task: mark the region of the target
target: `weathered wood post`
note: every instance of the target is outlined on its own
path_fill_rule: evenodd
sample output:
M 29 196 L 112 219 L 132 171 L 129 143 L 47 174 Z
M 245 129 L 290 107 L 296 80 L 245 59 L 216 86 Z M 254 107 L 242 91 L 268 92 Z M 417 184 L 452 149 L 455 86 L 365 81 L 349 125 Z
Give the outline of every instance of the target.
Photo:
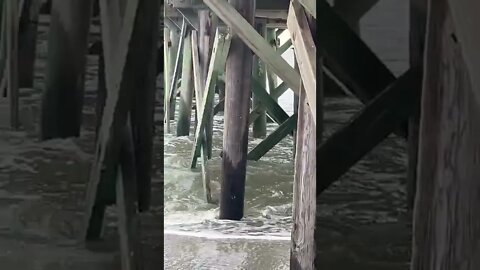
M 276 74 L 270 69 L 267 68 L 266 73 L 269 93 L 271 94 L 274 89 L 276 88 L 278 83 Z M 274 50 L 278 49 L 277 48 L 277 39 L 276 30 L 268 27 L 266 36 L 267 40 L 271 45 Z M 274 99 L 278 101 L 278 97 Z
M 297 141 L 296 145 L 293 203 L 293 221 L 295 225 L 292 231 L 292 239 L 290 269 L 317 269 L 314 265 L 316 254 L 315 240 L 316 222 L 315 218 L 316 208 L 316 152 L 316 130 L 312 115 L 309 109 L 304 91 L 301 91 L 299 99 L 297 131 L 296 139 Z
M 181 32 L 176 29 L 170 29 L 170 39 L 171 45 L 169 48 L 170 55 L 169 56 L 169 65 L 168 74 L 169 82 L 169 86 L 168 90 L 172 89 L 172 84 L 177 84 L 177 80 L 174 80 L 173 77 L 175 68 L 178 49 L 180 45 L 180 36 Z M 169 108 L 165 108 L 169 110 L 169 118 L 170 120 L 174 120 L 175 111 L 176 99 L 172 99 L 172 105 L 171 103 Z M 166 95 L 166 98 L 169 98 L 169 95 Z M 166 103 L 164 104 L 168 104 L 170 103 Z
M 183 48 L 183 54 L 182 73 L 181 86 L 179 108 L 179 113 L 177 123 L 177 136 L 188 136 L 189 134 L 191 121 L 192 103 L 193 96 L 192 73 L 193 71 L 192 54 L 191 31 L 188 31 L 185 38 Z
M 233 36 L 226 64 L 225 84 L 226 84 L 224 133 L 223 146 L 222 171 L 223 181 L 222 181 L 220 201 L 220 219 L 226 219 L 239 220 L 243 217 L 247 158 L 248 132 L 249 100 L 251 85 L 251 80 L 253 56 L 251 51 L 238 36 Z M 255 0 L 229 0 L 229 2 L 251 25 L 254 22 Z
M 89 29 L 93 0 L 53 0 L 52 4 L 49 40 L 48 58 L 45 87 L 42 103 L 41 130 L 41 138 L 44 140 L 60 137 L 61 138 L 80 135 L 83 101 L 84 84 L 86 57 L 88 43 L 87 40 Z
M 480 217 L 478 208 L 480 184 L 480 168 L 479 164 L 480 148 L 480 103 L 475 96 L 480 88 L 478 81 L 473 80 L 473 76 L 478 76 L 472 67 L 467 65 L 468 58 L 472 57 L 465 42 L 460 43 L 459 32 L 468 33 L 473 37 L 478 33 L 477 25 L 470 22 L 479 19 L 457 17 L 454 21 L 451 15 L 460 2 L 446 0 L 434 1 L 430 0 L 429 5 L 425 59 L 425 69 L 422 98 L 418 163 L 418 181 L 414 212 L 413 249 L 411 270 L 456 269 L 472 270 L 480 268 L 480 249 L 477 236 L 480 235 Z M 473 9 L 477 4 L 473 1 L 462 7 Z M 455 27 L 467 23 L 467 28 Z M 470 45 L 475 44 L 474 39 L 469 39 Z
M 101 121 L 106 100 L 107 94 L 106 84 L 105 79 L 105 60 L 104 55 L 103 48 L 100 49 L 98 60 L 98 78 L 96 104 L 96 133 L 98 137 L 98 131 L 101 125 Z
M 24 0 L 24 6 L 21 13 L 19 29 L 19 51 L 18 58 L 19 66 L 18 64 L 19 87 L 22 88 L 29 88 L 33 87 L 34 75 L 34 67 L 36 48 L 38 20 L 41 2 L 40 0 Z
M 428 0 L 410 0 L 410 14 L 409 53 L 410 58 L 409 61 L 411 67 L 423 65 L 424 44 L 426 32 L 426 25 Z M 418 108 L 412 115 L 409 120 L 408 127 L 408 144 L 407 148 L 408 154 L 407 189 L 407 206 L 409 210 L 413 210 L 417 178 L 418 143 L 419 137 L 420 108 Z
M 318 253 L 316 249 L 317 229 L 316 212 L 317 198 L 316 165 L 316 152 L 317 140 L 321 142 L 322 130 L 322 113 L 318 122 L 316 119 L 318 110 L 322 111 L 323 86 L 322 69 L 320 65 L 320 76 L 316 75 L 317 65 L 323 63 L 317 60 L 316 47 L 314 43 L 315 35 L 314 18 L 308 14 L 303 6 L 297 1 L 291 1 L 287 22 L 295 52 L 295 66 L 300 72 L 302 79 L 300 92 L 298 96 L 298 119 L 296 133 L 296 144 L 293 203 L 293 222 L 290 264 L 290 269 L 319 269 L 319 262 L 315 259 Z M 320 98 L 319 108 L 313 99 L 315 95 L 307 92 L 315 90 L 316 97 Z M 315 81 L 319 84 L 314 85 Z
M 266 71 L 268 90 L 271 95 L 273 93 L 272 92 L 278 85 L 277 75 L 270 69 L 267 68 Z M 278 40 L 277 37 L 277 32 L 275 29 L 269 28 L 271 29 L 267 29 L 267 41 L 271 44 L 273 49 L 277 50 L 277 45 Z M 271 123 L 274 122 L 271 118 L 267 117 L 267 122 Z M 278 101 L 279 97 L 275 97 L 274 100 Z
M 14 129 L 18 129 L 20 125 L 19 120 L 19 98 L 18 75 L 18 27 L 19 9 L 18 2 L 14 0 L 6 0 L 5 5 L 5 11 L 3 13 L 6 30 L 5 28 L 5 38 L 4 42 L 6 43 L 6 68 L 5 72 L 6 76 L 6 86 L 9 109 L 10 126 Z
M 199 24 L 199 58 L 201 69 L 201 73 L 203 80 L 204 85 L 207 79 L 207 73 L 212 47 L 215 31 L 216 26 L 212 24 L 212 18 L 209 10 L 198 10 Z M 206 104 L 205 110 L 206 110 L 207 123 L 205 133 L 205 141 L 207 152 L 207 157 L 211 158 L 212 153 L 213 121 L 213 98 L 210 103 Z
M 252 130 L 252 134 L 254 138 L 264 138 L 266 135 L 266 124 L 267 118 L 265 109 L 264 108 L 259 111 L 259 115 L 253 123 Z M 260 84 L 264 88 L 266 88 L 266 73 L 265 66 L 258 56 L 254 55 L 253 66 L 253 76 Z M 255 27 L 257 31 L 265 38 L 267 33 L 266 28 L 266 24 L 265 20 L 255 20 Z M 252 109 L 261 104 L 261 100 L 255 95 L 253 95 L 252 102 Z
M 131 66 L 144 68 L 126 69 L 132 73 L 131 85 L 130 86 L 134 94 L 132 99 L 131 116 L 131 120 L 135 158 L 135 163 L 137 187 L 138 208 L 140 212 L 146 211 L 150 208 L 151 196 L 151 182 L 152 168 L 154 129 L 155 100 L 156 86 L 156 62 L 158 50 L 157 45 L 159 21 L 160 1 L 152 1 L 142 0 L 139 8 L 138 13 L 145 17 L 141 19 L 137 19 L 133 36 L 132 45 L 138 48 L 130 51 L 132 61 Z
M 166 23 L 164 23 L 163 35 L 164 43 L 164 64 L 164 92 L 167 93 L 170 88 L 171 79 L 170 64 L 171 61 L 170 54 L 172 43 L 170 38 L 171 34 L 170 35 L 170 30 Z M 164 101 L 163 105 L 165 106 L 167 103 L 167 95 L 164 95 Z M 164 16 L 165 20 L 169 20 L 165 17 Z M 166 108 L 164 106 L 164 112 Z
M 296 158 L 297 140 L 297 132 L 298 122 L 296 127 L 293 133 L 293 156 L 294 160 Z M 298 112 L 299 106 L 299 95 L 293 95 L 293 112 Z M 296 56 L 294 54 L 294 68 L 298 73 L 299 71 L 298 64 Z

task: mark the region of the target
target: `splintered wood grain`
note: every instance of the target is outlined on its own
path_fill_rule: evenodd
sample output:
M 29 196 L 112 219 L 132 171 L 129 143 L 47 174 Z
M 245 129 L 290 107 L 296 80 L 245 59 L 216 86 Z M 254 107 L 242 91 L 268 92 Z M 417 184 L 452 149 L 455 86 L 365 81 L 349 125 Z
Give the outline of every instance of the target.
M 308 107 L 306 95 L 303 89 L 299 96 L 298 121 L 297 126 L 294 183 L 293 206 L 293 224 L 291 248 L 290 269 L 294 269 L 311 270 L 316 269 L 315 265 L 315 256 L 316 252 L 315 239 L 314 235 L 316 222 L 316 153 L 315 149 L 316 141 L 316 132 L 315 123 Z
M 412 266 L 411 270 L 469 270 L 480 269 L 480 213 L 479 209 L 480 199 L 480 139 L 480 104 L 475 97 L 470 78 L 478 75 L 469 73 L 459 40 L 456 35 L 458 29 L 453 25 L 450 7 L 445 0 L 430 1 L 427 34 L 424 87 L 421 116 L 418 176 L 417 195 L 415 205 Z

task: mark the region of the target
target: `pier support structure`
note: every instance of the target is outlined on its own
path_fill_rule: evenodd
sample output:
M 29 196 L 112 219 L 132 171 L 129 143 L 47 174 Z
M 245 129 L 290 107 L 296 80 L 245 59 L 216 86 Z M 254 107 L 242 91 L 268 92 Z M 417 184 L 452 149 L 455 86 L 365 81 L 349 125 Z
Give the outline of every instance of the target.
M 91 169 L 87 189 L 85 219 L 83 238 L 89 243 L 102 237 L 105 210 L 108 205 L 115 205 L 118 210 L 118 231 L 120 236 L 121 270 L 143 269 L 141 254 L 138 212 L 146 211 L 150 208 L 151 175 L 153 147 L 154 106 L 155 98 L 157 69 L 157 46 L 160 6 L 160 1 L 136 0 L 123 1 L 119 0 L 100 0 L 100 14 L 102 27 L 102 47 L 104 60 L 106 96 L 106 101 L 100 100 L 99 104 L 105 104 L 103 108 L 97 110 L 103 112 L 97 136 L 95 156 Z
M 19 104 L 18 61 L 18 50 L 19 20 L 22 7 L 21 3 L 14 0 L 5 0 L 0 3 L 0 17 L 1 21 L 0 36 L 0 112 L 3 116 L 0 116 L 1 125 L 14 129 L 18 129 L 20 125 L 19 118 Z
M 197 50 L 195 45 L 192 46 L 196 108 L 198 119 L 196 126 L 191 168 L 195 167 L 199 156 L 202 160 L 202 175 L 207 202 L 211 199 L 206 171 L 206 140 L 211 138 L 206 129 L 208 115 L 206 105 L 213 99 L 216 82 L 225 82 L 225 99 L 220 98 L 213 112 L 218 113 L 224 106 L 224 129 L 222 159 L 222 188 L 220 196 L 220 218 L 238 220 L 242 218 L 247 160 L 259 160 L 282 139 L 293 134 L 294 130 L 298 128 L 303 130 L 297 134 L 297 146 L 296 154 L 294 218 L 297 222 L 292 238 L 292 264 L 305 269 L 314 269 L 315 248 L 314 233 L 316 199 L 315 184 L 315 154 L 317 135 L 317 123 L 316 111 L 317 107 L 316 70 L 316 44 L 314 43 L 315 1 L 279 1 L 275 2 L 253 1 L 222 1 L 206 0 L 194 6 L 188 6 L 184 2 L 171 0 L 170 16 L 175 17 L 179 13 L 195 27 L 198 20 L 201 32 L 202 18 L 197 19 L 185 15 L 188 8 L 207 8 L 219 18 L 219 28 L 225 24 L 230 31 L 225 38 L 216 34 L 205 82 L 197 78 L 202 75 L 201 48 Z M 278 98 L 290 88 L 301 101 L 298 111 L 290 117 L 277 102 Z M 293 69 L 280 55 L 293 44 L 296 56 L 299 60 L 298 70 Z M 247 153 L 249 124 L 254 124 L 254 137 L 266 136 L 264 140 Z M 277 28 L 290 31 L 291 39 L 278 47 L 276 43 L 278 32 Z M 268 135 L 265 131 L 265 115 L 278 124 L 278 128 Z M 260 76 L 252 76 L 252 61 L 263 63 L 264 67 L 258 67 L 264 73 Z M 192 43 L 202 42 L 200 36 L 197 41 L 193 33 Z M 256 27 L 259 23 L 263 24 L 260 33 Z M 283 82 L 277 86 L 276 77 L 280 78 Z M 251 93 L 253 97 L 253 104 L 250 111 Z M 265 71 L 268 71 L 268 86 L 267 83 Z
M 419 142 L 417 192 L 414 211 L 413 248 L 411 270 L 428 269 L 476 269 L 480 267 L 478 239 L 476 236 L 480 233 L 478 208 L 480 181 L 480 170 L 478 157 L 480 153 L 480 143 L 478 139 L 480 132 L 479 118 L 480 114 L 480 99 L 476 98 L 480 89 L 480 81 L 474 79 L 478 74 L 480 62 L 475 51 L 469 49 L 480 45 L 476 27 L 480 20 L 471 16 L 471 11 L 480 6 L 474 1 L 428 1 L 427 37 L 425 47 L 425 71 L 422 98 Z
M 45 83 L 45 90 L 43 95 L 41 121 L 41 138 L 44 140 L 55 138 L 75 137 L 80 135 L 82 115 L 84 87 L 84 81 L 86 69 L 86 56 L 88 43 L 87 39 L 88 35 L 93 4 L 93 0 L 52 0 L 51 17 L 49 37 L 49 45 L 46 76 Z

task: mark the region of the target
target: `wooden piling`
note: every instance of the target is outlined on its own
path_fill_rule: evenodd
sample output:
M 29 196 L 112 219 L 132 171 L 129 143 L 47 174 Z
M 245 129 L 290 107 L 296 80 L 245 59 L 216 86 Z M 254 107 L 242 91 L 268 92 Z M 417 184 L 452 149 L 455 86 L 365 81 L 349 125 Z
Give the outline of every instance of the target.
M 424 44 L 426 32 L 426 25 L 428 0 L 410 0 L 410 19 L 409 46 L 410 66 L 423 66 L 423 60 Z M 418 107 L 409 119 L 408 128 L 407 150 L 408 154 L 407 189 L 407 206 L 410 212 L 413 210 L 415 195 L 417 178 L 418 148 L 420 116 L 420 107 Z
M 319 269 L 319 263 L 316 257 L 319 253 L 316 246 L 318 242 L 316 206 L 317 205 L 316 152 L 313 148 L 321 141 L 322 132 L 322 113 L 320 113 L 320 121 L 315 120 L 318 114 L 317 109 L 322 111 L 323 86 L 322 74 L 316 77 L 317 63 L 316 46 L 314 42 L 315 29 L 309 24 L 314 22 L 313 17 L 306 11 L 315 12 L 310 8 L 315 7 L 315 1 L 301 1 L 309 4 L 310 10 L 308 10 L 297 1 L 292 1 L 290 4 L 287 23 L 295 53 L 295 69 L 299 70 L 302 78 L 300 91 L 298 97 L 298 122 L 296 127 L 294 187 L 292 213 L 293 211 L 293 221 L 290 263 L 290 269 Z M 320 97 L 321 104 L 317 107 L 316 97 Z M 324 171 L 324 167 L 319 167 Z
M 278 82 L 276 74 L 270 69 L 268 68 L 267 67 L 266 72 L 268 89 L 269 93 L 273 93 L 272 92 L 277 86 Z M 266 35 L 267 40 L 271 45 L 274 50 L 277 50 L 277 39 L 276 30 L 274 29 L 269 28 L 268 30 L 267 28 L 267 37 Z M 278 101 L 278 98 L 275 99 Z M 291 41 L 290 44 L 291 46 Z
M 131 126 L 127 124 L 124 129 L 122 135 L 123 139 L 116 176 L 115 192 L 118 220 L 118 227 L 120 251 L 120 262 L 122 270 L 138 270 L 143 269 L 141 255 L 141 250 L 139 233 L 140 221 L 135 207 L 136 195 L 134 191 L 137 190 L 135 160 L 135 150 Z
M 205 145 L 205 128 L 209 119 L 208 118 L 207 104 L 210 104 L 214 94 L 214 84 L 218 76 L 219 71 L 218 68 L 224 64 L 222 64 L 224 56 L 223 51 L 227 48 L 229 48 L 231 39 L 229 35 L 226 35 L 221 29 L 217 29 L 215 36 L 215 41 L 212 50 L 212 56 L 209 62 L 209 68 L 207 74 L 207 80 L 204 88 L 200 77 L 201 73 L 196 71 L 200 69 L 200 64 L 196 65 L 194 61 L 195 92 L 197 97 L 201 96 L 201 103 L 197 103 L 198 121 L 195 131 L 195 140 L 193 146 L 191 168 L 195 168 L 197 159 L 201 154 L 201 145 Z
M 266 125 L 267 117 L 264 108 L 257 113 L 259 114 L 256 119 L 253 123 L 252 130 L 252 134 L 254 138 L 264 138 L 266 135 Z M 254 55 L 253 66 L 253 76 L 259 83 L 261 87 L 266 88 L 266 73 L 265 66 L 258 56 Z M 267 36 L 266 22 L 261 20 L 255 20 L 255 27 L 258 33 L 265 37 Z M 259 97 L 253 94 L 252 103 L 252 109 L 261 104 L 261 101 Z
M 191 121 L 192 103 L 193 94 L 192 75 L 193 70 L 192 57 L 191 31 L 187 31 L 183 47 L 183 54 L 182 73 L 181 86 L 179 107 L 179 111 L 177 123 L 177 136 L 188 136 L 189 134 Z
M 198 10 L 199 24 L 198 40 L 199 42 L 199 58 L 201 69 L 201 75 L 203 79 L 203 83 L 205 84 L 207 79 L 207 74 L 212 47 L 213 41 L 214 31 L 210 14 L 210 10 Z M 214 99 L 211 99 L 204 109 L 205 110 L 207 119 L 205 135 L 205 142 L 207 157 L 211 158 L 213 143 L 213 103 Z
M 168 120 L 167 125 L 167 132 L 170 132 L 170 120 L 175 120 L 175 110 L 177 101 L 178 79 L 182 58 L 182 51 L 185 38 L 185 34 L 187 33 L 188 28 L 188 24 L 184 18 L 182 22 L 182 26 L 178 40 L 178 44 L 175 47 L 175 56 L 171 59 L 175 59 L 175 61 L 172 61 L 173 68 L 172 69 L 172 77 L 169 91 L 168 92 L 168 101 L 164 104 L 168 107 L 168 111 L 165 116 Z M 175 35 L 176 33 L 173 31 L 171 31 L 172 36 L 172 40 L 176 38 Z M 172 43 L 172 49 L 174 46 Z
M 267 68 L 266 71 L 268 90 L 270 94 L 277 86 L 278 82 L 277 77 L 274 72 L 270 69 Z M 271 28 L 270 27 L 267 31 L 266 39 L 271 45 L 274 50 L 277 50 L 277 39 L 276 30 Z M 273 122 L 272 118 L 267 118 L 267 122 Z M 278 98 L 274 99 L 278 102 Z
M 164 39 L 164 75 L 164 93 L 168 93 L 169 89 L 170 89 L 171 77 L 171 67 L 170 62 L 172 61 L 170 55 L 172 43 L 171 38 L 171 31 L 165 22 L 163 37 Z M 168 109 L 164 106 L 167 104 L 168 95 L 165 94 L 163 98 L 164 98 L 164 104 L 163 102 L 164 108 L 163 107 L 165 113 L 166 109 Z
M 252 52 L 237 35 L 232 38 L 226 65 L 226 71 L 225 78 L 226 84 L 225 113 L 222 166 L 222 173 L 223 179 L 221 187 L 220 206 L 220 219 L 226 219 L 239 220 L 243 217 L 247 158 L 248 131 L 249 97 L 251 86 L 252 62 L 253 61 Z M 229 2 L 251 25 L 254 22 L 255 0 L 229 0 Z
M 154 121 L 155 107 L 156 79 L 157 70 L 156 69 L 158 29 L 158 24 L 160 8 L 160 1 L 152 1 L 142 0 L 137 13 L 141 14 L 141 18 L 136 20 L 133 35 L 133 40 L 130 46 L 135 47 L 135 50 L 130 50 L 128 57 L 129 68 L 125 70 L 131 73 L 130 84 L 129 86 L 131 90 L 136 89 L 132 94 L 131 115 L 131 123 L 134 147 L 137 188 L 138 210 L 142 212 L 149 210 L 151 199 L 151 185 L 152 169 L 154 130 L 155 125 Z
M 97 90 L 96 105 L 96 138 L 98 138 L 98 132 L 101 125 L 101 121 L 106 100 L 107 94 L 106 84 L 105 79 L 105 61 L 104 57 L 103 48 L 100 49 L 98 60 L 98 72 L 97 70 L 98 78 Z
M 475 97 L 480 86 L 471 78 L 479 75 L 466 64 L 471 54 L 465 54 L 465 43 L 460 42 L 459 33 L 464 30 L 473 37 L 477 32 L 476 25 L 472 24 L 466 29 L 455 26 L 459 24 L 472 22 L 472 17 L 461 18 L 452 16 L 455 4 L 453 0 L 429 1 L 425 59 L 425 70 L 422 96 L 418 164 L 418 183 L 414 210 L 413 251 L 411 265 L 412 270 L 429 269 L 459 269 L 472 270 L 480 268 L 478 241 L 476 236 L 480 234 L 478 207 L 480 184 L 480 168 L 479 164 L 480 146 L 480 125 L 480 103 Z M 470 8 L 474 8 L 474 2 L 470 2 Z
M 192 31 L 192 38 L 191 36 L 192 44 L 192 56 L 193 76 L 195 92 L 196 106 L 196 110 L 198 113 L 200 122 L 196 123 L 195 134 L 203 137 L 205 133 L 204 131 L 202 132 L 201 122 L 203 119 L 203 101 L 204 99 L 203 94 L 204 92 L 207 96 L 209 91 L 205 92 L 203 84 L 203 79 L 200 72 L 201 69 L 199 60 L 198 43 L 198 35 L 197 31 Z M 207 152 L 205 148 L 204 139 L 200 143 L 200 155 L 202 162 L 202 183 L 204 191 L 205 198 L 207 203 L 212 203 L 212 200 L 210 184 L 210 178 L 207 172 Z M 213 50 L 217 49 L 216 48 L 214 43 Z M 196 140 L 198 139 L 196 136 Z
M 147 119 L 142 123 L 137 123 L 137 127 L 132 127 L 134 134 L 134 140 L 146 140 L 151 134 L 147 126 L 152 124 L 150 115 L 146 116 L 147 112 L 153 114 L 150 105 L 139 102 L 146 100 L 153 103 L 152 87 L 151 83 L 155 77 L 156 45 L 157 34 L 155 30 L 158 25 L 158 9 L 159 1 L 131 0 L 125 2 L 125 12 L 122 19 L 119 13 L 119 1 L 100 1 L 101 9 L 101 23 L 106 26 L 102 32 L 102 41 L 105 58 L 105 67 L 106 83 L 108 94 L 96 145 L 95 158 L 91 168 L 86 199 L 84 238 L 88 240 L 98 239 L 100 236 L 105 206 L 115 203 L 116 199 L 117 172 L 121 151 L 124 146 L 123 133 L 127 124 L 128 115 L 133 103 L 145 106 L 145 110 L 137 110 L 132 114 L 132 118 L 142 117 Z M 144 142 L 147 146 L 135 143 L 135 155 L 130 154 L 129 158 L 135 159 L 137 170 L 136 179 L 140 175 L 137 169 L 145 170 L 149 153 L 148 145 L 150 142 Z M 137 183 L 138 187 L 138 209 L 142 212 L 142 204 L 148 206 L 149 191 L 145 193 L 145 188 L 148 184 L 139 179 Z M 126 218 L 121 226 L 127 230 L 132 230 L 134 225 Z M 135 189 L 129 188 L 129 195 L 135 194 Z M 142 152 L 144 160 L 140 161 L 138 152 Z M 138 84 L 141 77 L 145 80 L 145 84 Z M 129 253 L 121 256 L 130 256 L 133 254 Z M 125 207 L 132 207 L 131 202 Z M 147 65 L 147 72 L 143 69 Z M 143 92 L 139 94 L 136 89 Z M 150 167 L 145 173 L 149 173 Z
M 297 142 L 294 179 L 293 206 L 292 206 L 294 226 L 292 232 L 291 252 L 290 263 L 290 269 L 317 269 L 314 264 L 316 253 L 315 240 L 316 218 L 316 155 L 315 150 L 312 146 L 316 145 L 316 140 L 315 123 L 311 111 L 308 107 L 306 93 L 302 90 L 299 96 L 299 103 L 297 131 Z
M 19 88 L 32 88 L 34 79 L 34 66 L 36 55 L 37 32 L 38 24 L 38 18 L 40 10 L 41 0 L 24 0 L 24 6 L 21 13 L 19 29 L 19 37 L 18 46 L 19 44 L 18 59 L 19 64 L 18 66 Z
M 49 43 L 45 89 L 42 102 L 41 131 L 41 137 L 43 140 L 61 137 L 62 138 L 80 135 L 83 101 L 84 83 L 87 47 L 88 43 L 87 37 L 88 37 L 93 0 L 52 0 L 52 6 L 49 39 Z
M 171 120 L 175 120 L 176 95 L 178 79 L 178 71 L 180 62 L 182 58 L 181 51 L 181 47 L 183 44 L 183 39 L 182 37 L 187 26 L 185 20 L 182 24 L 182 31 L 179 32 L 175 30 L 171 29 L 170 33 L 171 37 L 170 39 L 172 44 L 170 50 L 170 66 L 169 73 L 171 74 L 169 77 L 170 83 L 168 91 L 166 96 L 167 100 L 165 104 L 166 108 L 166 113 L 165 117 Z M 170 126 L 169 121 L 166 126 L 166 131 L 170 133 Z
M 10 120 L 10 126 L 14 129 L 18 129 L 20 124 L 19 121 L 19 103 L 18 70 L 18 28 L 19 8 L 17 0 L 6 0 L 6 12 L 4 12 L 6 25 L 6 66 L 6 70 L 7 94 L 9 106 Z
M 294 160 L 296 156 L 297 132 L 297 127 L 295 127 L 293 134 L 293 139 L 294 137 L 293 144 L 293 154 Z M 294 95 L 293 106 L 293 110 L 294 112 L 298 112 L 299 104 L 299 95 Z M 294 54 L 294 69 L 299 72 L 298 63 L 297 64 L 297 59 Z

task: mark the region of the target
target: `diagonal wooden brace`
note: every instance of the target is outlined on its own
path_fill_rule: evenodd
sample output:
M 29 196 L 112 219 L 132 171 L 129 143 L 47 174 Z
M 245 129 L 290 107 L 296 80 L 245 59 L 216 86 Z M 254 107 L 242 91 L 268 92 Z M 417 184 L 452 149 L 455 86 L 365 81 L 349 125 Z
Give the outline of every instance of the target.
M 421 68 L 417 67 L 411 69 L 400 77 L 375 98 L 352 119 L 351 122 L 342 128 L 326 140 L 317 150 L 317 166 L 322 169 L 317 171 L 317 194 L 321 193 L 337 180 L 365 155 L 382 141 L 397 128 L 399 124 L 406 120 L 414 110 L 418 106 L 421 94 L 421 83 L 422 79 Z

